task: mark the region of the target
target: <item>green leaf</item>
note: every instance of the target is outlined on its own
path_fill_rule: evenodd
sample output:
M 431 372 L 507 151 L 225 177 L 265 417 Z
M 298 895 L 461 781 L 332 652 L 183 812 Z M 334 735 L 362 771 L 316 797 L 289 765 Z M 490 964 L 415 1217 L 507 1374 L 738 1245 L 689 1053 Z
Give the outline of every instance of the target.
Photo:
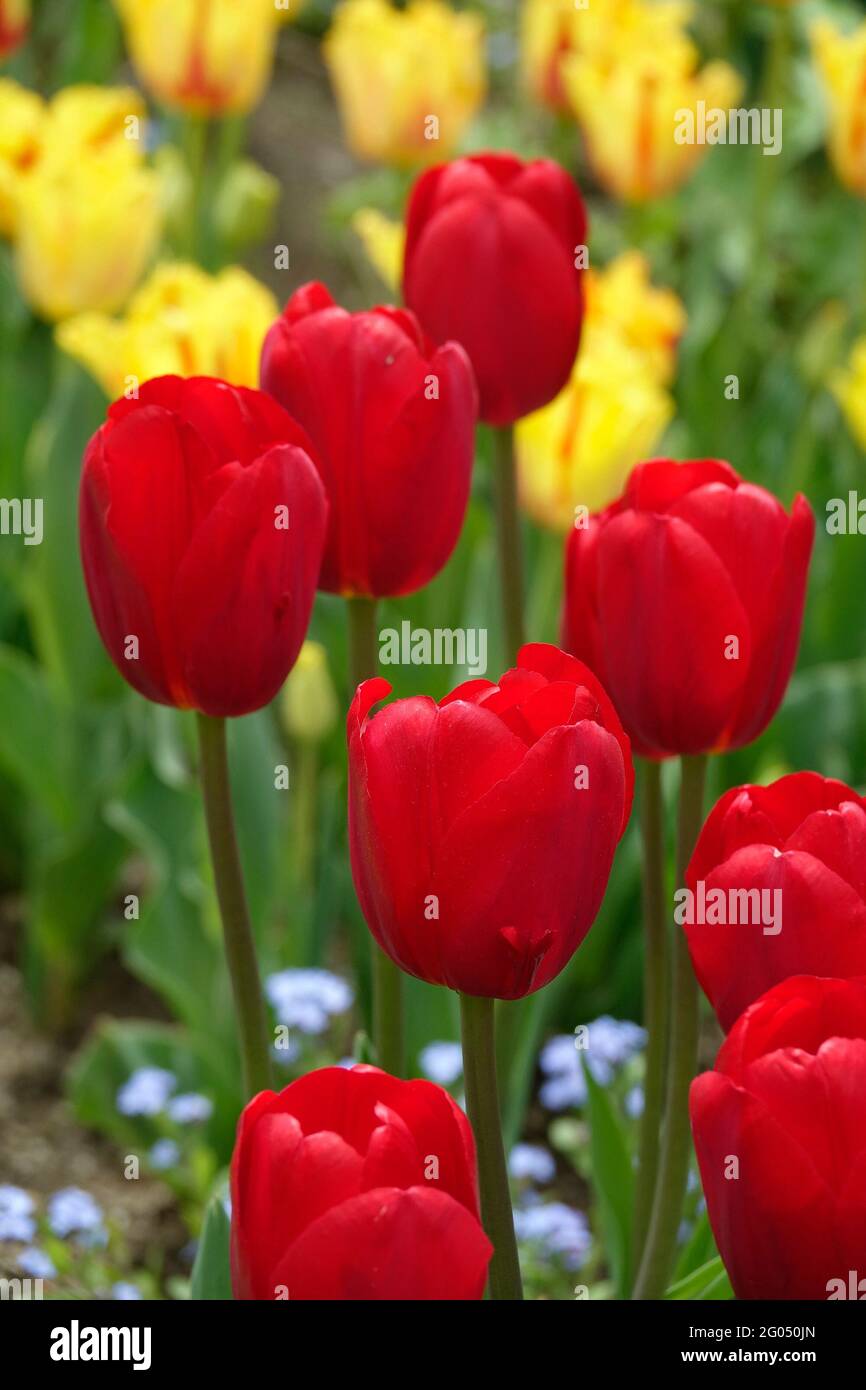
M 733 1298 L 733 1292 L 721 1257 L 717 1256 L 668 1288 L 664 1298 L 669 1300 L 682 1301 L 729 1300 Z
M 221 1195 L 216 1195 L 209 1201 L 192 1273 L 190 1297 L 195 1300 L 229 1300 L 233 1299 L 230 1271 L 230 1224 Z
M 610 1268 L 620 1298 L 627 1298 L 631 1286 L 632 1222 L 634 1203 L 634 1172 L 625 1128 L 616 1111 L 608 1092 L 600 1086 L 593 1076 L 585 1058 L 581 1058 L 587 1086 L 587 1113 L 590 1129 L 590 1150 L 593 1180 Z

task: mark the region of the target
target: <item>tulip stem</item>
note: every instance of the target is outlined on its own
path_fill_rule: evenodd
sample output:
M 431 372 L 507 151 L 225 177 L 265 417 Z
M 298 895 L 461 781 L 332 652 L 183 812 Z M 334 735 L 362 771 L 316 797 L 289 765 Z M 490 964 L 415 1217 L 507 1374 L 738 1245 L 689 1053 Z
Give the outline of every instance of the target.
M 379 1065 L 393 1076 L 402 1077 L 405 1073 L 403 1022 L 402 977 L 398 968 L 372 938 L 373 1038 Z M 376 675 L 378 670 L 377 623 L 376 600 L 368 597 L 349 597 L 347 601 L 349 633 L 349 669 L 352 692 L 365 680 Z
M 640 792 L 639 806 L 643 856 L 644 998 L 644 1025 L 648 1034 L 644 1087 L 644 1106 L 641 1120 L 633 1234 L 634 1270 L 639 1268 L 647 1236 L 658 1168 L 661 1118 L 664 1100 L 667 1036 L 670 951 L 665 909 L 665 850 L 661 763 L 643 758 L 639 761 Z
M 691 1142 L 688 1106 L 689 1090 L 696 1071 L 699 1022 L 699 995 L 684 930 L 677 930 L 674 938 L 672 1010 L 662 1145 L 650 1224 L 643 1256 L 633 1294 L 633 1299 L 662 1299 L 672 1270 L 687 1182 Z M 707 760 L 704 754 L 682 757 L 677 834 L 677 883 L 681 885 L 703 820 L 703 799 Z
M 271 1085 L 268 1021 L 262 993 L 253 934 L 246 897 L 233 817 L 227 756 L 225 720 L 198 713 L 197 718 L 200 753 L 200 771 L 209 841 L 216 889 L 223 928 L 226 959 L 231 980 L 238 1026 L 245 1096 L 251 1097 Z
M 507 654 L 507 663 L 513 662 L 524 642 L 523 581 L 520 527 L 518 506 L 513 426 L 494 427 L 494 480 L 497 520 L 497 541 Z
M 482 1218 L 485 1230 L 494 1247 L 489 1269 L 489 1289 L 493 1300 L 522 1300 L 523 1294 L 504 1147 L 501 1128 L 495 1056 L 495 1023 L 494 1000 L 460 994 L 462 1042 L 467 1109 L 476 1144 Z

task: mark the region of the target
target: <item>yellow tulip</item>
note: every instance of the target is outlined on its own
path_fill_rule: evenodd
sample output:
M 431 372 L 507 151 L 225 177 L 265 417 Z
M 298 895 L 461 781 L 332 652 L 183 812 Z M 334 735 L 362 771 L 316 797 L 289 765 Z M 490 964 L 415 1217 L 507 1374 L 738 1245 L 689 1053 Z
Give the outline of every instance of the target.
M 25 38 L 30 27 L 30 0 L 0 0 L 0 61 L 2 61 L 19 47 Z
M 737 102 L 742 84 L 736 71 L 724 62 L 712 62 L 700 70 L 676 66 L 665 49 L 647 49 L 627 54 L 612 64 L 604 57 L 575 55 L 561 65 L 564 85 L 583 132 L 589 162 L 602 185 L 615 197 L 636 203 L 674 191 L 687 179 L 708 148 L 702 143 L 678 143 L 674 136 L 681 111 L 696 113 L 699 101 L 708 108 L 727 110 Z
M 674 412 L 674 400 L 664 386 L 672 374 L 675 345 L 686 321 L 682 304 L 672 292 L 651 286 L 646 263 L 638 253 L 628 252 L 601 272 L 590 271 L 583 340 L 569 383 L 549 405 L 517 423 L 515 437 L 520 495 L 525 510 L 544 526 L 563 532 L 575 523 L 577 507 L 595 511 L 611 502 L 620 492 L 631 467 L 654 452 Z
M 324 50 L 349 146 L 359 158 L 405 167 L 441 161 L 452 154 L 467 124 L 481 104 L 486 92 L 483 23 L 477 14 L 455 11 L 438 0 L 412 0 L 403 11 L 382 0 L 346 0 L 335 9 L 333 24 L 324 42 Z
M 288 677 L 280 698 L 280 712 L 283 724 L 289 735 L 304 743 L 319 743 L 335 728 L 339 715 L 337 699 L 328 665 L 326 650 L 321 644 L 307 639 L 303 644 L 297 662 Z
M 161 102 L 196 114 L 212 116 L 247 112 L 259 103 L 270 77 L 280 14 L 274 0 L 115 0 L 133 64 L 142 82 Z
M 0 79 L 0 235 L 7 236 L 13 235 L 17 219 L 17 204 L 20 185 L 38 158 L 41 141 L 41 129 L 45 109 L 42 98 L 9 79 Z
M 627 343 L 643 354 L 654 377 L 664 385 L 671 381 L 675 372 L 677 344 L 687 325 L 684 304 L 673 290 L 652 286 L 649 276 L 649 264 L 638 251 L 626 251 L 601 272 L 589 270 L 586 277 L 587 320 L 598 321 L 616 329 Z
M 368 259 L 384 283 L 395 295 L 399 292 L 402 280 L 405 239 L 405 227 L 400 221 L 389 218 L 374 208 L 362 208 L 355 212 L 351 220 L 352 227 L 360 239 Z
M 853 346 L 847 366 L 835 373 L 830 382 L 831 389 L 841 407 L 851 433 L 862 448 L 866 451 L 866 338 L 859 338 Z
M 866 194 L 866 21 L 849 34 L 839 33 L 830 22 L 818 21 L 812 27 L 810 33 L 813 54 L 824 83 L 829 107 L 829 126 L 828 143 L 830 159 L 838 177 L 849 190 L 862 196 Z
M 134 385 L 162 374 L 215 375 L 235 385 L 257 387 L 261 347 L 265 334 L 280 312 L 273 294 L 241 268 L 230 267 L 213 277 L 191 263 L 166 263 L 158 266 L 130 301 L 123 320 L 99 314 L 83 314 L 61 324 L 55 333 L 60 347 L 88 369 L 112 400 Z
M 621 58 L 630 51 L 663 48 L 670 62 L 683 66 L 682 49 L 691 43 L 682 30 L 693 9 L 687 0 L 667 0 L 663 3 L 649 3 L 645 0 L 592 0 L 582 8 L 572 0 L 524 0 L 521 15 L 521 72 L 524 88 L 535 100 L 559 110 L 567 110 L 569 106 L 561 71 L 565 58 L 579 53 L 610 61 Z
M 144 163 L 144 112 L 140 96 L 133 89 L 78 86 L 62 90 L 42 112 L 36 145 L 30 162 L 15 182 L 12 222 L 16 268 L 23 293 L 38 313 L 54 321 L 89 309 L 110 312 L 123 305 L 158 245 L 162 219 L 158 177 Z

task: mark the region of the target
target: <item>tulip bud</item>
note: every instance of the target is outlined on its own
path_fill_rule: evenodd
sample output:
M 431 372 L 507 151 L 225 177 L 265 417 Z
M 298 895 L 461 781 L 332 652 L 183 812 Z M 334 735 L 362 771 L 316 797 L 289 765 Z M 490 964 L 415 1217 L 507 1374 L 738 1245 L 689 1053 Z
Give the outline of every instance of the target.
M 330 499 L 332 513 L 319 587 L 345 595 L 394 596 L 409 593 L 429 582 L 447 561 L 458 539 L 467 505 L 474 449 L 476 395 L 471 369 L 463 349 L 453 342 L 434 350 L 410 312 L 385 307 L 351 314 L 336 305 L 324 285 L 311 284 L 298 289 L 267 336 L 262 355 L 261 383 L 307 432 Z
M 815 520 L 806 498 L 797 495 L 790 514 L 764 489 L 743 481 L 729 464 L 718 460 L 687 461 L 655 460 L 633 469 L 622 498 L 572 531 L 567 543 L 564 630 L 568 647 L 596 671 L 611 696 L 637 751 L 656 758 L 744 746 L 764 731 L 782 699 L 797 653 Z
M 458 13 L 438 0 L 410 0 L 405 9 L 398 9 L 385 0 L 345 0 L 335 8 L 332 26 L 322 48 L 332 78 L 348 144 L 358 157 L 408 168 L 448 158 L 485 95 L 484 28 L 480 16 L 469 12 Z
M 241 1115 L 231 1169 L 232 1220 L 231 1241 L 232 1281 L 235 1299 L 308 1301 L 481 1300 L 492 1249 L 479 1220 L 474 1138 L 467 1118 L 445 1090 L 425 1080 L 401 1081 L 374 1067 L 362 1065 L 311 1071 L 278 1094 L 266 1090 L 253 1099 Z
M 225 246 L 235 253 L 251 243 L 263 240 L 270 230 L 280 195 L 280 182 L 253 161 L 244 159 L 235 163 L 220 186 L 215 197 L 213 213 L 215 230 Z
M 576 184 L 560 166 L 546 159 L 524 163 L 511 153 L 475 155 L 428 171 L 415 183 L 408 208 L 404 277 L 405 300 L 435 343 L 452 339 L 462 344 L 469 356 L 479 386 L 481 419 L 498 426 L 510 423 L 551 401 L 567 382 L 578 349 L 583 311 L 582 274 L 586 264 L 586 215 Z
M 246 113 L 259 103 L 270 76 L 279 15 L 273 0 L 135 0 L 116 0 L 132 62 L 141 81 L 161 103 L 200 115 L 217 116 Z
M 281 687 L 300 649 L 310 617 L 327 518 L 325 493 L 305 448 L 306 436 L 269 396 L 211 379 L 167 376 L 143 384 L 135 398 L 117 401 L 85 452 L 80 501 L 80 542 L 86 583 L 97 627 L 115 667 L 136 690 L 157 702 L 221 717 L 246 714 L 266 705 Z
M 820 20 L 811 25 L 810 36 L 814 58 L 822 78 L 828 104 L 830 121 L 828 142 L 830 158 L 839 180 L 853 193 L 866 197 L 866 21 L 850 33 L 841 33 L 828 20 Z
M 324 740 L 336 725 L 339 715 L 336 694 L 328 667 L 326 650 L 320 643 L 307 639 L 302 647 L 296 663 L 289 675 L 283 690 L 280 705 L 282 721 L 287 733 L 300 742 L 315 744 Z

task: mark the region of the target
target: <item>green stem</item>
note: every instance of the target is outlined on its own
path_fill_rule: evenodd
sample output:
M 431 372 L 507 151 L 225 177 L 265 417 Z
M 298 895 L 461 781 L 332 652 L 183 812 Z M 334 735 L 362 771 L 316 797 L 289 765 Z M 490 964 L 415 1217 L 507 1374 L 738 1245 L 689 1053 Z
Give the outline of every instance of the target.
M 664 1095 L 670 961 L 669 943 L 665 909 L 665 854 L 661 762 L 639 759 L 640 790 L 639 806 L 643 856 L 643 914 L 645 951 L 644 972 L 644 1025 L 648 1033 L 644 1090 L 644 1107 L 641 1121 L 633 1235 L 634 1270 L 639 1268 L 647 1236 L 659 1162 L 659 1138 Z
M 494 477 L 497 523 L 497 541 L 507 657 L 508 662 L 514 661 L 524 641 L 523 584 L 521 543 L 513 433 L 513 426 L 494 428 Z
M 671 1030 L 661 1156 L 648 1235 L 633 1295 L 633 1299 L 662 1299 L 672 1270 L 687 1181 L 691 1141 L 688 1108 L 689 1089 L 696 1070 L 699 1020 L 699 995 L 684 930 L 675 931 Z M 677 837 L 677 883 L 681 885 L 702 823 L 706 755 L 681 758 L 681 779 Z
M 373 1039 L 379 1064 L 385 1071 L 399 1077 L 405 1073 L 402 991 L 402 976 L 398 968 L 376 943 L 372 941 L 373 1013 Z M 378 670 L 377 625 L 376 600 L 364 597 L 347 598 L 349 633 L 349 668 L 352 691 L 364 680 L 376 675 Z
M 462 1042 L 467 1109 L 476 1144 L 482 1219 L 485 1230 L 494 1247 L 489 1269 L 490 1297 L 495 1300 L 521 1300 L 523 1295 L 507 1170 L 500 1123 L 495 1054 L 494 1000 L 460 994 Z
M 209 841 L 217 895 L 223 927 L 226 958 L 233 990 L 239 1035 L 245 1095 L 249 1097 L 269 1088 L 271 1083 L 268 1021 L 262 994 L 253 935 L 246 898 L 233 818 L 227 757 L 225 719 L 197 714 L 200 754 L 200 771 Z
M 208 122 L 207 118 L 195 114 L 184 117 L 182 138 L 184 154 L 190 183 L 190 192 L 186 230 L 186 254 L 192 260 L 207 261 L 209 235 L 205 220 L 205 187 Z

